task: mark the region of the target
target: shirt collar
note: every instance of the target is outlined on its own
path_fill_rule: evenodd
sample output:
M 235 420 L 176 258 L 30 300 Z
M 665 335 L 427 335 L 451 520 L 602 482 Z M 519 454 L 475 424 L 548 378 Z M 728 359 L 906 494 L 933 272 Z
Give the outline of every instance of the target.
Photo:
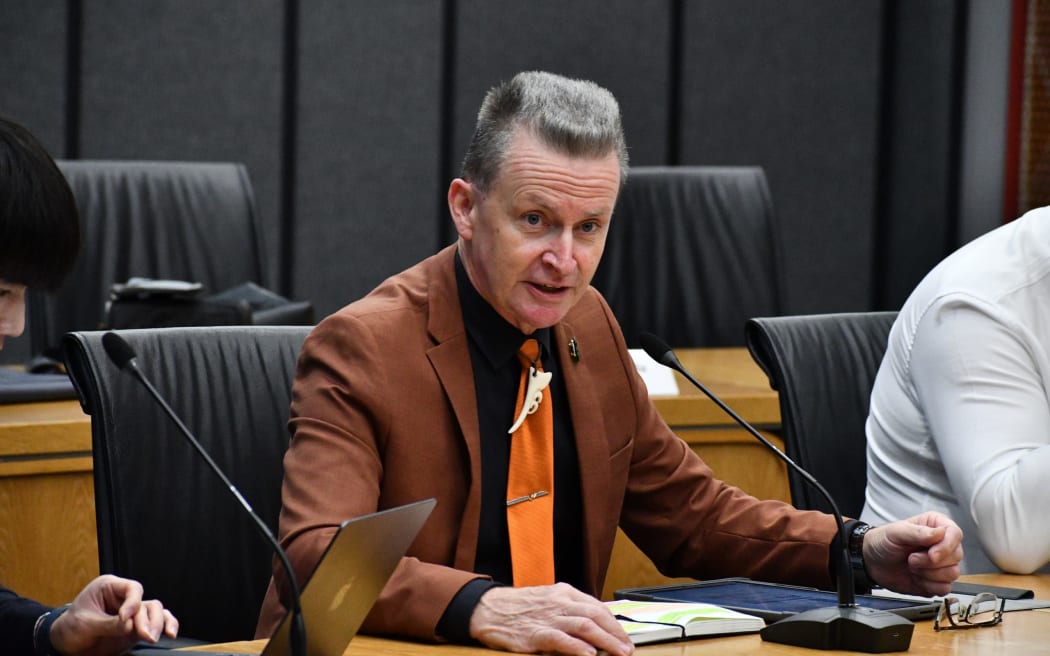
M 538 329 L 532 335 L 526 335 L 504 319 L 479 293 L 470 280 L 457 250 L 455 257 L 456 281 L 461 304 L 465 328 L 480 352 L 493 368 L 499 368 L 515 357 L 525 339 L 532 337 L 539 341 L 541 348 L 541 359 L 546 369 L 551 366 L 550 350 L 551 328 Z

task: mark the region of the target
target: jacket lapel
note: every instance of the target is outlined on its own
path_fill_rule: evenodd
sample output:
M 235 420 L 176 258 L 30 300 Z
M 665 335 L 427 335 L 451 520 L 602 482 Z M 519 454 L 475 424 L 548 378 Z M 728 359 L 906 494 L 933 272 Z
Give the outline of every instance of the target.
M 428 351 L 428 357 L 451 405 L 468 453 L 470 478 L 466 503 L 456 550 L 455 565 L 458 569 L 472 570 L 475 561 L 480 517 L 481 486 L 481 447 L 477 403 L 467 337 L 455 277 L 454 259 L 455 246 L 450 246 L 433 259 L 429 272 L 428 330 L 435 344 Z
M 601 525 L 605 519 L 608 502 L 610 472 L 608 443 L 600 403 L 595 391 L 602 382 L 594 379 L 586 359 L 587 344 L 577 344 L 579 358 L 574 358 L 570 353 L 570 341 L 575 339 L 574 331 L 567 322 L 555 326 L 554 335 L 561 370 L 564 376 L 571 413 L 580 470 L 581 490 L 585 526 L 583 551 L 585 572 L 592 589 L 597 589 L 600 569 L 598 546 L 594 541 L 596 536 L 607 534 L 609 528 Z

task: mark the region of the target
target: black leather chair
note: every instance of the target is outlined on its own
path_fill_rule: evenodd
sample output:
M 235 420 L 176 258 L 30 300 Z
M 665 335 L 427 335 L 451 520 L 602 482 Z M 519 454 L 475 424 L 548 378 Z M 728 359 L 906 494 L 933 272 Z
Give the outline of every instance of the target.
M 592 284 L 607 298 L 622 328 L 629 347 L 639 347 L 638 336 L 645 331 L 658 334 L 675 347 L 744 346 L 744 324 L 749 317 L 776 315 L 781 312 L 780 252 L 771 199 L 763 170 L 759 167 L 632 167 L 615 209 L 603 258 Z
M 168 162 L 84 160 L 57 162 L 74 192 L 81 218 L 82 246 L 77 262 L 61 288 L 56 293 L 33 293 L 29 305 L 29 327 L 33 354 L 60 357 L 60 339 L 66 331 L 100 329 L 111 285 L 133 276 L 201 282 L 213 293 L 250 281 L 269 286 L 274 276 L 264 268 L 262 238 L 254 204 L 254 195 L 246 168 L 237 163 Z
M 102 332 L 69 333 L 63 340 L 66 363 L 92 424 L 95 493 L 100 570 L 141 580 L 149 596 L 160 599 L 179 617 L 182 635 L 212 642 L 251 639 L 270 574 L 272 551 L 244 511 L 133 375 L 117 369 L 102 349 Z M 309 327 L 232 326 L 146 329 L 119 332 L 136 352 L 142 370 L 270 528 L 276 533 L 285 452 L 289 441 L 286 425 L 296 359 Z
M 787 455 L 808 471 L 827 489 L 844 515 L 858 518 L 864 504 L 866 477 L 866 443 L 865 426 L 873 382 L 886 349 L 888 335 L 897 312 L 868 312 L 750 319 L 746 327 L 747 344 L 754 359 L 768 375 L 772 388 L 779 392 L 784 444 Z M 796 507 L 830 512 L 830 508 L 817 491 L 789 469 L 789 479 L 793 502 Z

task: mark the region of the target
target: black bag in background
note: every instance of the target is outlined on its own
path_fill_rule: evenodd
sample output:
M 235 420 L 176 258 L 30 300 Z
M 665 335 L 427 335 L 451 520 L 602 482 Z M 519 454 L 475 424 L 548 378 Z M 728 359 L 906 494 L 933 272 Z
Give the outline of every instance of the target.
M 312 304 L 308 301 L 291 301 L 252 282 L 248 282 L 218 293 L 206 299 L 207 302 L 217 305 L 226 305 L 247 306 L 251 319 L 247 323 L 258 325 L 311 325 L 315 324 Z
M 113 284 L 106 308 L 106 328 L 118 329 L 183 326 L 253 325 L 309 325 L 313 323 L 313 308 L 310 302 L 292 302 L 251 282 L 246 283 L 211 296 L 203 296 L 204 289 L 201 284 L 182 281 L 133 278 L 124 284 Z

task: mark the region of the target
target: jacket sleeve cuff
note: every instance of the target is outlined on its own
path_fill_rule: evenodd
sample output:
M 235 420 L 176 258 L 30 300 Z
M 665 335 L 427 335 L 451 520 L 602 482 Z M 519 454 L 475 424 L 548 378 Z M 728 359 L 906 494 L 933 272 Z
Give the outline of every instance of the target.
M 491 580 L 478 578 L 471 580 L 460 589 L 446 608 L 436 628 L 439 636 L 450 643 L 459 644 L 469 644 L 475 641 L 470 635 L 470 622 L 473 612 L 484 593 L 500 584 Z
M 33 641 L 34 651 L 37 656 L 62 656 L 54 648 L 51 643 L 50 632 L 52 624 L 71 606 L 67 605 L 48 611 L 40 616 L 35 623 L 33 635 Z

